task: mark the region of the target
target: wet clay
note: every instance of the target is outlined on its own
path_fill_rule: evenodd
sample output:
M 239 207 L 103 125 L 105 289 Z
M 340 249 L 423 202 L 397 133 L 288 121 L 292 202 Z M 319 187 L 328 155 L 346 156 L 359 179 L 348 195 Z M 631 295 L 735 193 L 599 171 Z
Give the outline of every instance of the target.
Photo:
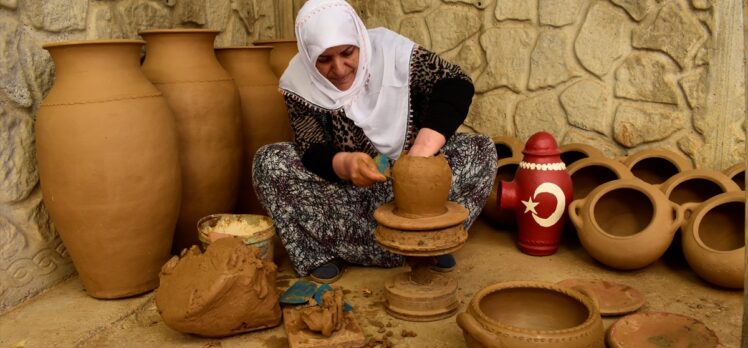
M 260 250 L 256 247 L 244 245 L 241 241 L 235 238 L 222 238 L 211 244 L 203 254 L 196 245 L 179 257 L 174 257 L 163 266 L 160 276 L 160 285 L 155 294 L 156 304 L 165 323 L 177 331 L 209 337 L 221 337 L 279 325 L 282 318 L 275 286 L 276 267 L 272 262 L 262 261 L 259 256 Z
M 342 347 L 359 347 L 364 345 L 365 337 L 352 312 L 343 312 L 344 300 L 344 292 L 337 287 L 322 294 L 320 306 L 313 299 L 309 305 L 297 306 L 287 306 L 283 308 L 284 325 L 288 339 L 289 347 L 293 348 Z
M 393 166 L 392 172 L 393 188 L 395 199 L 395 208 L 394 213 L 399 216 L 409 218 L 418 218 L 438 216 L 447 212 L 446 204 L 451 186 L 452 173 L 450 167 L 443 154 L 431 157 L 411 157 L 404 152 Z
M 330 337 L 334 331 L 340 330 L 343 326 L 343 294 L 339 291 L 327 291 L 322 296 L 322 302 L 320 305 L 304 308 L 300 310 L 300 318 L 305 327 L 314 332 L 318 332 L 326 337 Z

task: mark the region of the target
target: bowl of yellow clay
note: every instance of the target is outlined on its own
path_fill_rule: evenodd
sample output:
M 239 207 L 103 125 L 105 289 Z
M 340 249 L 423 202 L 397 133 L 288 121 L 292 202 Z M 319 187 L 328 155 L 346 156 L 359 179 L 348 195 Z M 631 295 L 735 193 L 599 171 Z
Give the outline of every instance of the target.
M 261 258 L 268 261 L 273 261 L 273 237 L 275 234 L 275 230 L 273 222 L 271 218 L 265 215 L 247 214 L 213 214 L 204 217 L 199 220 L 197 224 L 197 228 L 200 240 L 204 249 L 213 242 L 221 238 L 231 237 L 239 239 L 246 245 L 253 245 L 261 250 Z

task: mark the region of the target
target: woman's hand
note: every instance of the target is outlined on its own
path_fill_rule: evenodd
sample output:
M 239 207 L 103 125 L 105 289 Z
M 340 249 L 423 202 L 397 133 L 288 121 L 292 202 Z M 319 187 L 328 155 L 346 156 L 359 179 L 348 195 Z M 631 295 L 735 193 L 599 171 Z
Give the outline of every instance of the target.
M 386 181 L 386 177 L 379 172 L 373 159 L 368 154 L 361 152 L 338 152 L 333 158 L 333 168 L 337 176 L 344 180 L 349 180 L 355 185 L 361 187 L 367 187 L 372 185 L 377 182 L 381 182 Z
M 416 137 L 413 144 L 408 152 L 408 156 L 423 157 L 428 157 L 433 156 L 439 152 L 446 142 L 446 138 L 440 133 L 428 128 L 421 128 Z

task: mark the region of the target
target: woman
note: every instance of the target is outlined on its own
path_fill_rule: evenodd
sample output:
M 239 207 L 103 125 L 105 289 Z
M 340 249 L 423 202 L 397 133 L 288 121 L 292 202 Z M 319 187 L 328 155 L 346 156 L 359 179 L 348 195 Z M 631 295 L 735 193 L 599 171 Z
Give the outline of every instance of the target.
M 470 214 L 464 225 L 468 229 L 479 213 L 495 180 L 496 154 L 494 145 L 486 136 L 453 134 L 466 117 L 474 91 L 471 80 L 458 66 L 450 64 L 401 35 L 383 28 L 368 30 L 350 5 L 342 0 L 308 0 L 300 10 L 296 22 L 296 34 L 299 50 L 280 79 L 280 87 L 288 107 L 290 120 L 295 136 L 295 144 L 285 143 L 270 144 L 260 149 L 255 156 L 253 176 L 256 192 L 272 218 L 296 272 L 322 282 L 333 282 L 340 276 L 344 263 L 393 267 L 402 265 L 403 258 L 382 249 L 372 237 L 377 224 L 372 213 L 377 207 L 393 199 L 392 182 L 379 172 L 373 156 L 391 165 L 405 150 L 411 156 L 432 156 L 443 151 L 453 171 L 453 181 L 449 199 L 465 205 Z M 442 270 L 449 270 L 455 263 L 451 255 L 438 258 L 435 266 Z

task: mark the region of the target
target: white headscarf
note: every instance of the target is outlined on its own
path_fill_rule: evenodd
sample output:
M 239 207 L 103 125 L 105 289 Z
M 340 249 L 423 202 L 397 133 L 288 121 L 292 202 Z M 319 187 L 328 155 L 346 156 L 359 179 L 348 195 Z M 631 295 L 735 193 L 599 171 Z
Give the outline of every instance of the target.
M 281 89 L 294 93 L 312 103 L 327 109 L 344 108 L 346 116 L 361 128 L 379 152 L 393 159 L 397 159 L 404 148 L 409 109 L 409 75 L 410 55 L 416 43 L 398 34 L 383 28 L 367 30 L 353 8 L 345 0 L 308 0 L 298 12 L 295 29 L 299 52 L 291 61 L 280 80 Z M 340 91 L 316 69 L 315 63 L 320 54 L 328 48 L 341 45 L 356 45 L 359 49 L 359 62 L 354 82 L 348 90 Z

